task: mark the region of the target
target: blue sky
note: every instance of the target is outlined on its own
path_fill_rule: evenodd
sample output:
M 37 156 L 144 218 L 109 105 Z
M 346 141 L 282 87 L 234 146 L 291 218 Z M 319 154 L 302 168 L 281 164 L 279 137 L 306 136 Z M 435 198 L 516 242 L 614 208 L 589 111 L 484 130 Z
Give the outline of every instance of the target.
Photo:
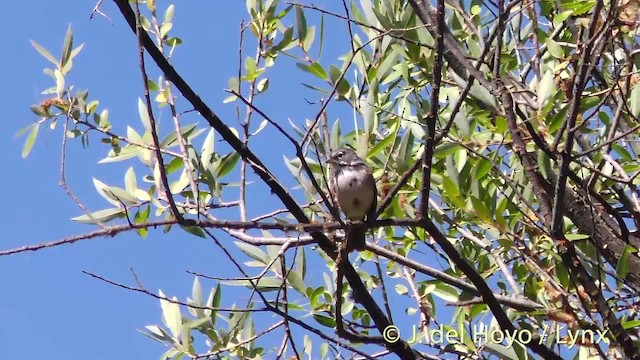
M 217 267 L 221 261 L 210 242 L 174 231 L 168 235 L 153 230 L 144 241 L 134 234 L 92 240 L 32 253 L 24 253 L 0 258 L 0 279 L 4 293 L 0 300 L 0 336 L 3 340 L 0 357 L 20 359 L 94 359 L 157 358 L 165 349 L 136 332 L 135 328 L 160 323 L 160 309 L 157 300 L 110 286 L 82 274 L 83 269 L 135 287 L 129 268 L 133 267 L 146 288 L 154 292 L 161 287 L 168 296 L 175 295 L 183 299 L 191 293 L 192 278 L 185 269 L 212 274 L 212 264 L 218 276 L 238 275 Z M 61 131 L 41 127 L 36 145 L 26 160 L 20 158 L 24 137 L 14 138 L 16 132 L 37 119 L 28 108 L 45 98 L 39 92 L 51 85 L 51 79 L 41 71 L 50 64 L 34 50 L 29 41 L 35 40 L 58 57 L 67 27 L 72 24 L 76 44 L 85 43 L 85 48 L 75 60 L 68 82 L 90 91 L 90 98 L 100 100 L 100 107 L 109 109 L 114 130 L 122 133 L 129 122 L 140 129 L 136 102 L 142 91 L 133 36 L 111 1 L 104 1 L 102 9 L 113 21 L 97 16 L 89 20 L 94 1 L 6 1 L 0 25 L 4 50 L 2 95 L 5 110 L 1 127 L 5 195 L 0 226 L 0 250 L 55 240 L 94 229 L 90 226 L 74 223 L 68 219 L 82 214 L 58 185 Z M 223 105 L 228 78 L 237 72 L 239 25 L 247 16 L 243 1 L 191 1 L 178 3 L 173 33 L 186 41 L 176 52 L 174 65 L 222 118 L 231 123 L 235 120 L 235 105 Z M 97 165 L 108 150 L 94 136 L 91 147 L 83 149 L 78 141 L 69 143 L 67 178 L 72 189 L 92 211 L 105 208 L 109 205 L 96 194 L 91 180 L 94 176 L 109 184 L 121 186 L 125 167 Z M 275 68 L 270 85 L 275 96 L 259 105 L 285 124 L 287 117 L 300 121 L 315 115 L 317 105 L 309 105 L 304 99 L 316 100 L 318 96 L 300 87 L 301 71 L 290 71 L 294 61 L 286 59 L 288 69 Z M 267 161 L 282 164 L 282 153 L 294 155 L 293 149 L 276 151 L 268 129 L 262 142 L 256 142 L 256 149 Z M 323 58 L 335 59 L 337 43 L 334 37 Z M 256 214 L 261 209 L 263 199 L 255 203 Z M 153 79 L 157 77 L 156 69 L 150 64 Z M 261 194 L 263 189 L 256 186 L 255 194 Z M 169 3 L 159 1 L 159 7 L 165 7 Z M 256 52 L 248 45 L 249 54 Z

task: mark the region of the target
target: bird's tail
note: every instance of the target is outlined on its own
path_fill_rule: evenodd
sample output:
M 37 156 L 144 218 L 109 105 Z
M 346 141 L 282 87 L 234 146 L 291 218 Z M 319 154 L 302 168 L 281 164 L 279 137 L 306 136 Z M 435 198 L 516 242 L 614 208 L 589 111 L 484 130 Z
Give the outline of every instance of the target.
M 353 227 L 347 234 L 346 241 L 346 245 L 345 249 L 347 253 L 349 253 L 355 250 L 362 251 L 366 250 L 366 242 L 365 238 L 366 234 L 366 229 L 359 227 Z

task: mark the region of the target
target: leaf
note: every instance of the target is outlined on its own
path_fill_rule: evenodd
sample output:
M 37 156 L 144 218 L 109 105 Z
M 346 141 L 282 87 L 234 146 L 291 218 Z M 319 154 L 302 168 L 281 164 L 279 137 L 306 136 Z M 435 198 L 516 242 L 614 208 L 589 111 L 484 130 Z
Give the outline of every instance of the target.
M 267 254 L 262 250 L 259 247 L 239 241 L 233 242 L 239 247 L 241 251 L 250 257 L 261 262 L 263 265 L 269 264 L 270 260 Z
M 106 200 L 113 205 L 117 207 L 121 206 L 120 202 L 113 196 L 112 191 L 111 193 L 112 188 L 95 178 L 93 178 L 93 180 L 94 186 L 99 194 Z
M 56 83 L 56 93 L 58 97 L 62 97 L 64 91 L 65 81 L 64 74 L 63 76 L 62 72 L 56 69 L 55 71 L 54 69 L 54 75 Z
M 126 160 L 140 155 L 146 149 L 142 149 L 136 146 L 127 146 L 118 153 L 116 153 L 112 150 L 106 158 L 101 159 L 98 163 L 100 164 L 117 162 Z
M 288 282 L 295 290 L 304 295 L 305 293 L 306 287 L 302 278 L 299 274 L 293 271 L 289 271 L 287 274 L 287 280 Z
M 234 77 L 233 77 L 228 80 L 228 91 L 232 91 L 234 93 L 239 94 L 240 90 L 240 86 L 239 79 Z M 237 95 L 233 94 L 222 101 L 224 102 L 222 103 L 228 103 L 234 101 L 238 98 Z
M 234 151 L 224 157 L 220 165 L 216 171 L 216 177 L 220 179 L 232 171 L 240 158 L 240 154 Z
M 329 328 L 334 329 L 336 325 L 334 319 L 330 317 L 324 315 L 318 314 L 313 314 L 313 318 L 320 324 Z
M 174 337 L 180 337 L 181 330 L 182 326 L 182 317 L 179 305 L 164 298 L 166 298 L 163 292 L 159 289 L 159 296 L 163 299 L 160 299 L 160 303 L 162 311 L 162 316 L 164 324 L 169 328 Z M 178 301 L 175 297 L 172 300 Z
M 405 295 L 408 294 L 408 287 L 403 284 L 396 284 L 395 286 L 395 290 L 397 294 L 401 295 Z
M 307 25 L 306 18 L 304 14 L 303 9 L 300 5 L 295 7 L 296 23 L 297 37 L 299 41 L 303 41 L 306 38 L 307 34 Z
M 492 169 L 492 163 L 483 158 L 479 158 L 476 163 L 475 168 L 475 178 L 479 180 L 485 177 L 485 175 L 489 173 Z
M 184 190 L 189 184 L 190 180 L 188 174 L 187 169 L 185 168 L 182 173 L 179 179 L 176 181 L 170 184 L 170 192 L 174 194 L 176 194 Z
M 545 43 L 546 43 L 547 47 L 547 51 L 554 57 L 558 59 L 564 59 L 564 52 L 561 46 L 555 41 L 551 38 L 548 38 Z
M 72 218 L 70 220 L 86 224 L 106 223 L 114 219 L 124 217 L 125 213 L 124 209 L 118 208 L 111 208 L 97 211 Z
M 624 320 L 621 322 L 624 329 L 627 330 L 634 328 L 640 327 L 640 320 L 637 320 L 625 321 Z
M 304 249 L 302 246 L 299 251 L 299 254 L 296 259 L 295 262 L 296 267 L 295 270 L 300 277 L 304 280 L 304 279 L 306 275 L 306 259 Z
M 167 135 L 162 141 L 160 145 L 161 148 L 166 148 L 178 145 L 177 131 L 173 131 Z M 197 123 L 193 124 L 180 126 L 180 131 L 182 138 L 188 138 L 193 135 L 197 133 Z M 205 129 L 200 129 L 203 130 Z
M 61 68 L 65 68 L 71 57 L 71 54 L 73 46 L 73 33 L 71 25 L 69 25 L 66 33 L 63 45 L 63 50 L 61 60 Z
M 472 205 L 472 209 L 475 214 L 478 215 L 483 222 L 491 223 L 492 221 L 489 210 L 483 201 L 480 200 L 474 196 L 469 196 L 468 200 L 469 199 Z
M 156 325 L 145 326 L 146 331 L 140 331 L 144 335 L 162 344 L 168 343 L 172 343 L 173 340 L 170 334 L 160 327 Z
M 254 80 L 258 77 L 259 73 L 258 73 L 256 61 L 250 56 L 248 56 L 245 60 L 245 67 L 246 73 L 244 77 L 246 80 L 250 81 Z
M 634 253 L 638 253 L 638 250 L 631 246 L 627 244 L 624 249 L 616 266 L 616 272 L 618 276 L 622 279 L 626 278 L 629 272 L 629 256 Z
M 326 71 L 324 69 L 321 65 L 316 62 L 315 62 L 310 65 L 308 65 L 304 63 L 297 63 L 296 66 L 304 71 L 309 73 L 323 80 L 328 80 Z
M 165 12 L 164 18 L 164 22 L 166 22 L 167 23 L 172 21 L 175 14 L 175 6 L 172 4 L 168 6 Z
M 640 116 L 640 83 L 637 83 L 631 92 L 630 97 L 630 109 L 633 116 L 636 117 Z
M 281 289 L 282 285 L 282 280 L 278 278 L 274 277 L 262 277 L 257 281 L 253 280 L 253 283 L 258 290 L 266 292 L 277 291 Z M 253 290 L 253 286 L 249 280 L 233 280 L 231 281 L 225 281 L 224 284 L 235 286 L 244 286 Z
M 371 149 L 367 155 L 367 159 L 370 159 L 374 157 L 381 151 L 388 148 L 395 138 L 393 133 L 391 133 L 382 140 L 374 145 Z
M 161 38 L 165 38 L 169 31 L 172 29 L 173 25 L 173 24 L 169 22 L 169 23 L 162 24 L 160 28 L 160 36 Z
M 29 154 L 30 153 L 37 138 L 39 127 L 39 123 L 34 123 L 31 127 L 31 128 L 23 146 L 22 153 L 22 158 L 26 158 Z
M 269 78 L 262 78 L 264 79 L 259 80 L 256 85 L 256 89 L 258 94 L 265 92 L 268 89 L 269 85 Z
M 219 282 L 216 287 L 211 289 L 209 296 L 207 300 L 206 306 L 214 309 L 220 307 L 221 297 L 221 288 Z M 205 309 L 204 314 L 210 317 L 212 325 L 215 325 L 217 310 Z
M 182 226 L 181 224 L 181 227 L 184 231 L 188 233 L 196 236 L 202 238 L 206 238 L 206 235 L 204 231 L 201 227 L 197 226 Z
M 537 93 L 538 107 L 541 108 L 546 104 L 552 92 L 553 86 L 554 85 L 553 80 L 553 73 L 551 70 L 547 70 L 543 75 L 538 84 L 537 89 Z
M 258 134 L 268 125 L 268 122 L 265 118 L 259 125 L 257 129 L 253 132 L 252 131 L 251 136 L 254 136 Z
M 151 132 L 151 124 L 148 109 L 146 105 L 142 99 L 138 97 L 138 110 L 141 121 L 147 131 Z
M 457 302 L 459 298 L 458 291 L 450 285 L 440 282 L 436 282 L 435 284 L 436 286 L 431 293 L 447 302 Z
M 315 26 L 311 26 L 307 29 L 306 36 L 302 39 L 301 40 L 301 46 L 304 51 L 307 52 L 309 51 L 312 45 L 315 38 Z
M 202 306 L 205 304 L 204 301 L 201 284 L 200 285 L 199 277 L 195 275 L 194 280 L 192 287 L 192 301 L 193 299 L 195 305 Z
M 148 219 L 150 212 L 150 206 L 146 206 L 143 210 L 140 210 L 135 214 L 134 219 L 134 223 L 137 224 L 141 224 L 145 223 Z M 135 230 L 141 238 L 145 238 L 148 232 L 148 228 L 139 228 Z
M 412 148 L 414 141 L 414 137 L 411 131 L 406 131 L 400 143 L 398 151 L 398 155 L 396 159 L 396 164 L 398 168 L 399 173 L 402 173 L 408 169 L 408 165 L 411 160 L 411 156 Z
M 30 40 L 31 43 L 38 52 L 49 61 L 54 64 L 58 66 L 58 60 L 47 50 L 38 43 L 33 40 Z
M 129 167 L 125 174 L 125 187 L 127 191 L 128 192 L 132 194 L 138 189 L 137 186 L 136 176 L 133 167 Z

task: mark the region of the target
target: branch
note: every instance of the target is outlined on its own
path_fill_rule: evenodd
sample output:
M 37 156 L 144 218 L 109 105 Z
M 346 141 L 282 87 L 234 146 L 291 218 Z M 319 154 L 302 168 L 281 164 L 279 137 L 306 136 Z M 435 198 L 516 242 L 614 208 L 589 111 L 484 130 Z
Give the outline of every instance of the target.
M 428 216 L 429 199 L 430 194 L 432 165 L 433 161 L 434 149 L 436 143 L 435 136 L 435 130 L 438 117 L 439 103 L 439 95 L 442 77 L 443 58 L 444 48 L 444 38 L 443 34 L 445 30 L 444 15 L 445 9 L 444 0 L 438 0 L 437 17 L 436 48 L 433 81 L 430 102 L 430 108 L 425 120 L 426 124 L 426 131 L 424 139 L 424 143 L 425 149 L 422 155 L 422 184 L 421 199 L 419 217 L 424 217 Z
M 238 152 L 243 160 L 247 162 L 262 180 L 289 210 L 294 218 L 300 223 L 305 224 L 311 222 L 305 213 L 259 158 L 241 141 L 203 101 L 167 61 L 146 33 L 140 33 L 142 44 L 164 74 L 166 78 L 173 82 L 176 87 L 181 93 L 234 150 Z M 364 299 L 363 304 L 381 333 L 391 324 L 383 312 L 371 296 L 353 267 L 347 262 L 338 265 L 344 267 L 345 275 L 354 291 Z M 322 233 L 317 230 L 310 234 L 326 254 L 335 259 L 337 256 L 335 244 Z M 393 344 L 389 343 L 385 344 L 388 348 L 402 358 L 414 359 L 415 355 L 408 344 L 402 340 Z M 127 0 L 114 0 L 120 11 L 132 30 L 136 30 L 135 16 L 130 7 Z

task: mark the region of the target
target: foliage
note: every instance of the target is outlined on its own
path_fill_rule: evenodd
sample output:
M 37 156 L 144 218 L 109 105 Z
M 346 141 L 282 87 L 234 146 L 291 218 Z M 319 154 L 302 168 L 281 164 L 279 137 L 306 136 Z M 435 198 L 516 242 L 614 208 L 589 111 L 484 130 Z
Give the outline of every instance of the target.
M 123 162 L 129 165 L 124 175 L 124 187 L 93 180 L 97 192 L 109 205 L 104 209 L 83 213 L 72 220 L 101 226 L 119 221 L 117 231 L 135 230 L 144 238 L 149 227 L 162 225 L 167 233 L 176 225 L 191 235 L 212 238 L 238 269 L 239 279 L 218 279 L 205 300 L 200 277 L 195 277 L 191 297 L 183 301 L 159 292 L 163 325 L 148 326 L 141 332 L 169 348 L 162 358 L 270 358 L 283 355 L 342 358 L 360 352 L 371 355 L 386 349 L 402 357 L 423 356 L 524 359 L 536 353 L 544 358 L 636 356 L 637 303 L 640 286 L 638 173 L 640 94 L 637 1 L 517 1 L 494 4 L 475 0 L 432 4 L 395 0 L 353 0 L 338 10 L 324 10 L 311 5 L 282 3 L 275 0 L 245 0 L 249 19 L 240 36 L 256 38 L 255 56 L 243 54 L 240 76 L 230 77 L 227 104 L 234 104 L 244 116 L 240 129 L 220 130 L 219 117 L 197 104 L 151 53 L 165 74 L 146 83 L 151 97 L 138 99 L 142 133 L 131 123 L 124 135 L 112 132 L 108 109 L 64 81 L 83 45 L 74 48 L 70 27 L 59 59 L 34 41 L 34 48 L 56 67 L 45 71 L 55 84 L 42 93 L 50 97 L 30 109 L 39 119 L 28 128 L 22 156 L 30 153 L 41 124 L 63 122 L 68 139 L 80 139 L 86 147 L 93 133 L 108 150 L 101 163 Z M 380 201 L 390 198 L 373 227 L 368 251 L 356 255 L 356 272 L 318 237 L 340 240 L 343 233 L 332 219 L 324 160 L 331 149 L 348 144 L 369 161 L 378 182 Z M 319 108 L 314 118 L 282 124 L 273 120 L 257 106 L 257 99 L 271 96 L 270 71 L 276 66 L 290 66 L 284 59 L 293 59 L 305 87 L 318 93 Z M 178 55 L 182 39 L 173 36 L 175 5 L 160 10 L 154 1 L 147 0 L 139 15 L 140 26 L 167 59 Z M 290 175 L 259 164 L 251 147 L 269 127 L 291 147 L 281 147 L 287 169 L 301 186 L 281 192 L 281 182 Z M 274 204 L 267 214 L 250 221 L 246 191 L 249 182 L 263 180 L 288 209 Z M 376 338 L 385 328 L 374 311 L 385 305 L 384 315 L 405 335 L 416 325 L 417 337 L 410 356 L 391 341 Z M 337 21 L 346 29 L 344 54 L 336 59 L 324 60 L 326 20 Z M 242 307 L 222 299 L 225 287 L 246 287 L 250 300 Z M 153 111 L 170 111 L 174 128 L 159 139 Z M 212 127 L 183 123 L 181 110 L 196 108 Z M 331 118 L 330 113 L 355 113 L 353 124 Z M 501 339 L 473 336 L 485 325 L 487 334 L 503 334 Z M 453 341 L 436 338 L 441 329 L 454 331 Z M 216 148 L 218 136 L 234 149 L 225 153 Z M 208 229 L 220 228 L 230 236 L 220 241 Z M 129 21 L 128 1 L 115 0 Z M 311 277 L 308 262 L 323 264 Z M 304 225 L 309 223 L 327 223 L 324 231 Z M 239 188 L 239 196 L 234 202 L 222 201 Z M 361 294 L 353 274 L 368 290 Z M 177 89 L 185 99 L 175 102 Z M 239 210 L 230 218 L 229 206 Z M 140 46 L 151 49 L 141 36 Z M 262 313 L 276 314 L 277 322 Z

